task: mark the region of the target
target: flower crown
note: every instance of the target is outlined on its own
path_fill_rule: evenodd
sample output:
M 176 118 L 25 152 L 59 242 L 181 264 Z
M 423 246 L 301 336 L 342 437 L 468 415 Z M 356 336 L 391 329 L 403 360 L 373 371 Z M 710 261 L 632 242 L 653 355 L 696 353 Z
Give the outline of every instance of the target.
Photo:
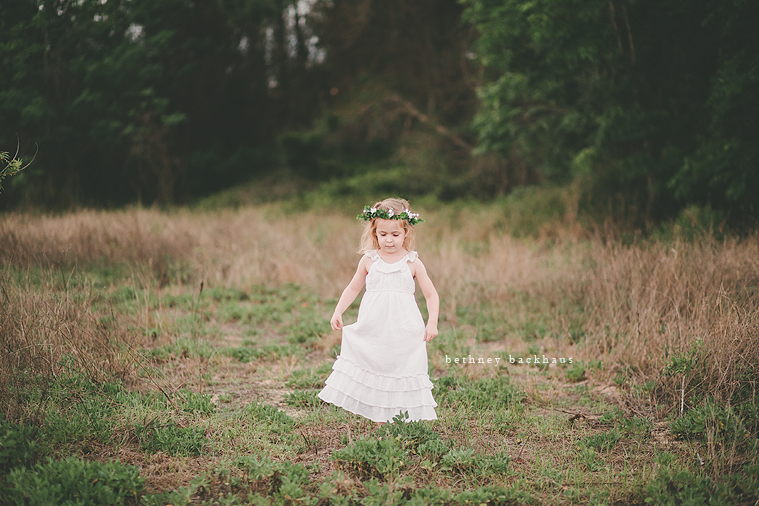
M 408 208 L 396 215 L 394 209 L 380 209 L 366 205 L 364 208 L 362 213 L 357 216 L 357 218 L 366 221 L 370 221 L 373 219 L 378 218 L 390 220 L 390 219 L 401 220 L 407 220 L 411 226 L 425 221 L 419 218 L 419 214 L 411 212 Z

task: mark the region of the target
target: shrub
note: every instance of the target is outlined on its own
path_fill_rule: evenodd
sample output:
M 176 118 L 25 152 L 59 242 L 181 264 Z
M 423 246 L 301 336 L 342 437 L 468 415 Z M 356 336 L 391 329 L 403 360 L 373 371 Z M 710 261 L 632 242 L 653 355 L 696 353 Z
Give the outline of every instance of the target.
M 144 484 L 144 479 L 139 477 L 139 468 L 129 465 L 124 465 L 117 461 L 110 461 L 106 463 L 84 461 L 77 457 L 70 457 L 63 461 L 56 461 L 49 459 L 44 463 L 39 463 L 30 468 L 17 468 L 12 470 L 7 477 L 7 489 L 3 492 L 8 503 L 20 505 L 39 506 L 58 504 L 65 504 L 75 506 L 95 506 L 99 505 L 112 506 L 131 503 L 137 500 Z
M 408 422 L 408 412 L 394 416 L 393 423 L 383 425 L 377 431 L 377 436 L 381 438 L 394 438 L 404 451 L 409 451 L 413 453 L 418 451 L 419 446 L 426 443 L 440 440 L 440 435 L 436 432 L 429 428 L 428 424 L 421 421 L 414 421 Z
M 708 439 L 710 436 L 719 440 L 732 436 L 739 441 L 745 440 L 751 434 L 743 420 L 731 406 L 723 407 L 715 403 L 711 398 L 707 398 L 698 406 L 685 412 L 681 417 L 671 419 L 671 432 L 677 439 Z
M 258 492 L 262 492 L 267 495 L 272 494 L 286 495 L 301 505 L 305 499 L 302 487 L 309 483 L 309 471 L 301 465 L 288 462 L 276 462 L 253 456 L 243 456 L 234 461 L 233 465 L 245 472 L 252 489 Z
M 1 413 L 0 415 L 0 475 L 4 475 L 10 470 L 16 467 L 21 467 L 29 465 L 33 459 L 35 454 L 35 442 L 37 430 L 35 428 L 6 422 Z
M 718 482 L 713 481 L 710 477 L 696 474 L 688 470 L 675 471 L 667 467 L 661 468 L 653 482 L 645 488 L 646 504 L 655 504 L 665 506 L 676 506 L 690 504 L 708 504 L 717 506 L 739 504 L 755 504 L 759 499 L 759 489 L 756 484 L 759 483 L 759 465 L 744 466 L 741 473 L 728 476 L 724 481 Z
M 387 438 L 377 439 L 371 438 L 356 441 L 353 446 L 349 446 L 343 449 L 333 452 L 331 459 L 336 462 L 337 466 L 361 479 L 367 479 L 373 477 L 383 479 L 388 476 L 396 475 L 399 470 L 410 457 L 398 443 L 395 438 Z
M 441 460 L 442 469 L 449 470 L 462 474 L 466 474 L 474 471 L 478 464 L 477 458 L 472 449 L 463 448 L 450 450 Z

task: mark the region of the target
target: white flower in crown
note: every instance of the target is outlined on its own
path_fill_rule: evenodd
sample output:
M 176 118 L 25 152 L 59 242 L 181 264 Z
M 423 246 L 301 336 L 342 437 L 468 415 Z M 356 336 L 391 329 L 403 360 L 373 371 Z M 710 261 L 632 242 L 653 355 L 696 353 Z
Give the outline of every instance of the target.
M 373 207 L 369 209 L 369 212 L 372 214 L 374 214 L 377 210 L 378 209 Z
M 392 218 L 394 215 L 394 211 L 391 207 L 389 210 L 388 208 L 388 215 Z

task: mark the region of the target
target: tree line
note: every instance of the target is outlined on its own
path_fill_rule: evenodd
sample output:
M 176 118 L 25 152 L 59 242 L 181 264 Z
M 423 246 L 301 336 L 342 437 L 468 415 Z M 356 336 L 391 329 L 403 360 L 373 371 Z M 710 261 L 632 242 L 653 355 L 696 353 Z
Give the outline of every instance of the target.
M 181 203 L 256 177 L 279 173 L 321 182 L 386 171 L 399 164 L 429 176 L 407 192 L 436 191 L 441 198 L 489 198 L 532 183 L 579 184 L 586 208 L 645 221 L 671 216 L 687 205 L 707 206 L 732 220 L 757 215 L 754 193 L 758 187 L 759 37 L 750 25 L 759 13 L 759 3 L 752 0 L 461 0 L 60 0 L 8 0 L 0 6 L 0 149 L 13 152 L 18 137 L 22 159 L 37 155 L 31 167 L 7 182 L 2 204 L 7 207 L 26 201 L 53 207 L 121 205 L 133 201 Z
M 758 215 L 759 203 L 755 193 L 759 188 L 759 34 L 752 26 L 759 17 L 759 2 L 748 0 L 705 1 L 591 0 L 468 0 L 465 18 L 478 28 L 480 57 L 488 68 L 489 78 L 480 89 L 481 104 L 474 122 L 482 149 L 498 152 L 516 164 L 524 164 L 548 178 L 564 181 L 580 178 L 588 181 L 587 199 L 601 200 L 597 205 L 611 212 L 653 220 L 673 214 L 686 205 L 708 206 L 734 223 Z

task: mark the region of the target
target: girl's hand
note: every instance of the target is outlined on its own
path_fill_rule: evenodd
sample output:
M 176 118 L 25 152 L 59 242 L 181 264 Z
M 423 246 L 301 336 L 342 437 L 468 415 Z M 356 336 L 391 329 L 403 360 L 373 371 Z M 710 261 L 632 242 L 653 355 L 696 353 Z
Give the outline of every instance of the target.
M 331 326 L 333 330 L 341 330 L 343 326 L 342 315 L 340 314 L 334 313 L 331 319 Z
M 431 322 L 429 323 L 428 323 L 425 329 L 425 333 L 424 340 L 428 342 L 435 338 L 438 334 L 438 332 L 437 325 Z

